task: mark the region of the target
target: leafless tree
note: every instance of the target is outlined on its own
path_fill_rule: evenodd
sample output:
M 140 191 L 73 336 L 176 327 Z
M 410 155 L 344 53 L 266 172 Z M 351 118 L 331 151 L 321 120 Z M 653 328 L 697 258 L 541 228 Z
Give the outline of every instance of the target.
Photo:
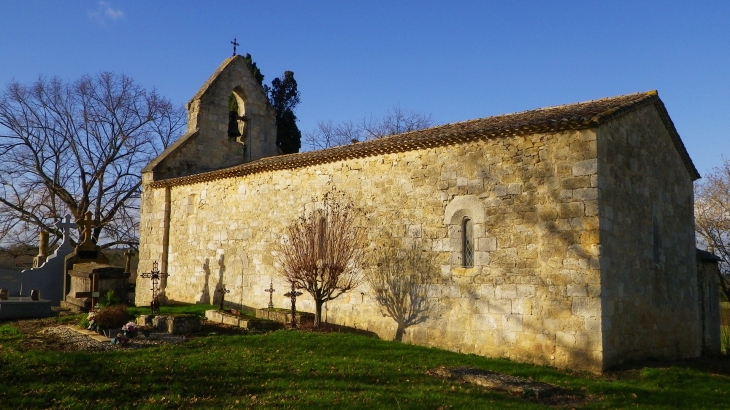
M 714 253 L 722 259 L 720 263 L 720 275 L 719 280 L 721 288 L 726 297 L 730 301 L 730 161 L 725 159 L 722 167 L 717 167 L 699 183 L 696 186 L 695 210 L 696 232 L 700 246 L 705 246 L 710 252 Z
M 372 116 L 368 119 L 363 120 L 362 129 L 366 140 L 381 138 L 385 136 L 399 134 L 431 127 L 433 123 L 430 115 L 426 115 L 402 109 L 399 105 L 388 111 L 382 119 L 373 119 Z
M 420 249 L 416 243 L 410 249 L 402 249 L 390 240 L 387 245 L 377 248 L 374 252 L 372 264 L 366 272 L 366 278 L 374 294 L 376 300 L 383 310 L 383 313 L 396 321 L 397 325 L 395 340 L 401 341 L 406 328 L 413 325 L 421 323 L 427 319 L 432 307 L 427 295 L 427 287 L 436 282 L 439 274 L 434 253 L 430 251 Z
M 308 149 L 321 149 L 380 138 L 391 135 L 427 128 L 434 125 L 430 115 L 426 115 L 406 110 L 397 105 L 392 110 L 388 110 L 382 118 L 366 117 L 356 124 L 351 121 L 347 121 L 337 124 L 330 121 L 326 122 L 320 121 L 313 131 L 304 133 L 304 143 Z
M 315 209 L 293 221 L 286 229 L 286 236 L 278 246 L 277 253 L 281 277 L 299 289 L 303 289 L 311 295 L 315 303 L 315 327 L 320 326 L 322 305 L 357 287 L 362 281 L 362 272 L 366 235 L 363 227 L 357 225 L 359 213 L 352 203 L 341 194 L 330 192 L 325 194 Z
M 137 240 L 138 214 L 142 167 L 178 137 L 185 124 L 186 114 L 182 107 L 176 107 L 153 91 L 147 91 L 127 76 L 105 72 L 95 76 L 85 76 L 73 83 L 66 83 L 57 78 L 40 78 L 30 86 L 12 82 L 0 94 L 0 226 L 0 244 L 31 243 L 38 231 L 44 230 L 60 235 L 53 222 L 68 213 L 79 220 L 88 209 L 98 222 L 91 235 L 96 242 L 103 237 L 106 246 L 121 244 L 135 244 Z

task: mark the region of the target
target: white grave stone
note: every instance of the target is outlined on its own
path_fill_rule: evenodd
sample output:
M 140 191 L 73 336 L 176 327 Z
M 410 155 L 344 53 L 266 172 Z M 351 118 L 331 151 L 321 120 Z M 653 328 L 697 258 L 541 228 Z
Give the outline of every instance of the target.
M 41 299 L 51 300 L 51 306 L 59 306 L 64 294 L 65 257 L 75 250 L 70 243 L 70 230 L 77 227 L 76 223 L 71 222 L 71 216 L 66 214 L 65 221 L 57 221 L 55 226 L 63 232 L 62 242 L 55 252 L 36 268 L 24 270 L 22 274 L 21 296 L 30 296 L 31 290 L 39 290 Z

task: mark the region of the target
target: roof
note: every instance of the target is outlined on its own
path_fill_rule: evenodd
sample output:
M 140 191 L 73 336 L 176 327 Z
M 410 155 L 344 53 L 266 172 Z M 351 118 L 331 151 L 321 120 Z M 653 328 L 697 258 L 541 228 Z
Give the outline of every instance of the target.
M 656 91 L 645 92 L 572 104 L 551 107 L 448 124 L 386 137 L 370 141 L 320 150 L 265 158 L 229 168 L 188 176 L 152 182 L 151 187 L 158 187 L 183 185 L 276 170 L 293 169 L 343 160 L 450 145 L 485 139 L 593 128 L 612 119 L 650 104 L 655 104 L 689 173 L 693 180 L 700 178 L 667 112 Z
M 715 261 L 722 261 L 723 259 L 710 252 L 704 250 L 698 249 L 696 249 L 696 254 L 697 258 L 704 260 Z

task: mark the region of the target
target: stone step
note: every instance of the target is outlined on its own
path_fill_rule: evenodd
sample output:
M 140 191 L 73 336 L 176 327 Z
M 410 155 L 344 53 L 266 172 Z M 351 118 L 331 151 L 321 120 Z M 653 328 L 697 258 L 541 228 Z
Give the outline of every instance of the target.
M 74 326 L 66 326 L 73 331 L 87 336 L 94 340 L 101 342 L 110 342 L 110 339 L 96 332 Z

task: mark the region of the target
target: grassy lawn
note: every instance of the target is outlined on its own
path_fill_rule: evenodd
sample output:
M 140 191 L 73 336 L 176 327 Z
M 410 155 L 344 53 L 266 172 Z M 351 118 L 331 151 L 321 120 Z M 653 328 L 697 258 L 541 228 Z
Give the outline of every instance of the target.
M 12 325 L 0 325 L 0 402 L 6 408 L 303 408 L 311 409 L 354 408 L 432 409 L 465 408 L 548 408 L 526 399 L 466 384 L 438 379 L 425 374 L 425 370 L 439 366 L 467 366 L 525 377 L 558 385 L 587 400 L 586 408 L 632 408 L 636 406 L 656 408 L 726 408 L 730 402 L 730 376 L 694 369 L 690 366 L 672 367 L 647 367 L 599 376 L 528 365 L 381 340 L 348 333 L 318 333 L 282 330 L 267 334 L 199 337 L 182 344 L 135 350 L 120 350 L 103 353 L 36 351 L 23 351 L 17 342 L 22 338 Z

